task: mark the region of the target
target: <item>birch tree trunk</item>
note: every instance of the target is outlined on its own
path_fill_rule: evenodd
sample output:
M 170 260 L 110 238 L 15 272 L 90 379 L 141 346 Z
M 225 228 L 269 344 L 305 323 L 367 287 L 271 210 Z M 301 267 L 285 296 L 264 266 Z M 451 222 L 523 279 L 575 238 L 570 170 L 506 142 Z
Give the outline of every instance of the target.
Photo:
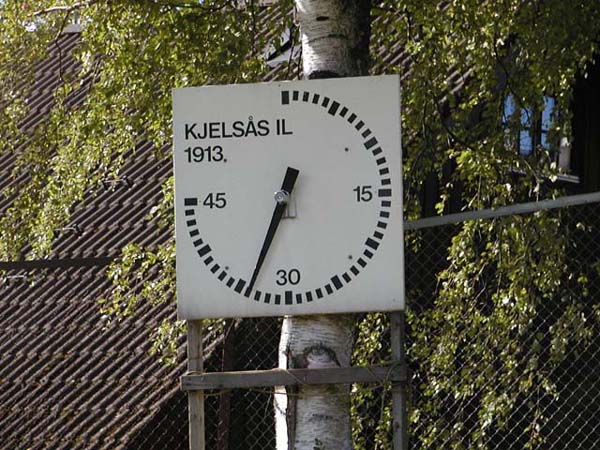
M 305 78 L 311 79 L 367 75 L 369 64 L 370 14 L 371 0 L 296 0 L 302 43 L 303 70 Z M 325 386 L 303 386 L 299 388 L 278 388 L 275 399 L 277 450 L 351 450 L 352 446 L 349 409 L 350 408 L 349 385 L 329 385 Z M 283 323 L 279 351 L 279 368 L 312 368 L 349 367 L 354 339 L 354 317 L 349 315 L 335 316 L 323 316 L 286 317 Z

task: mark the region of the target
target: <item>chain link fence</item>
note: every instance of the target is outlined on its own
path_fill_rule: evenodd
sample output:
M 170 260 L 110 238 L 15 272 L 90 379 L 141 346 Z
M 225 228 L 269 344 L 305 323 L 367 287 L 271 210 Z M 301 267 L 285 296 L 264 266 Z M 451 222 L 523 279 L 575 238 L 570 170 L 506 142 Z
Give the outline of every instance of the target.
M 419 243 L 407 252 L 407 302 L 411 317 L 408 334 L 409 360 L 413 373 L 410 390 L 412 396 L 410 429 L 411 449 L 477 448 L 495 450 L 536 448 L 543 449 L 600 449 L 600 385 L 597 381 L 600 367 L 600 241 L 600 202 L 541 211 L 523 216 L 511 216 L 480 220 L 470 231 L 474 239 L 493 226 L 503 230 L 517 224 L 514 233 L 520 232 L 519 227 L 531 227 L 533 238 L 524 240 L 533 249 L 518 249 L 513 252 L 529 254 L 533 260 L 513 261 L 524 270 L 543 269 L 533 275 L 527 303 L 521 304 L 510 298 L 494 299 L 487 291 L 501 290 L 497 266 L 486 275 L 473 281 L 473 285 L 484 282 L 480 292 L 468 301 L 472 304 L 459 311 L 468 314 L 472 311 L 482 321 L 491 320 L 501 307 L 530 309 L 524 314 L 527 319 L 518 323 L 519 315 L 509 315 L 516 323 L 470 326 L 457 322 L 446 325 L 435 314 L 441 308 L 444 313 L 454 311 L 438 301 L 448 280 L 443 276 L 449 265 L 448 249 L 454 236 L 464 230 L 465 223 L 451 224 L 407 232 L 407 239 Z M 439 345 L 443 340 L 438 337 L 452 327 L 459 330 L 449 335 L 458 341 L 446 370 L 440 370 L 441 362 L 431 363 L 439 349 L 423 352 L 424 344 Z M 553 269 L 542 262 L 538 246 L 557 246 L 557 254 L 547 262 L 564 271 L 550 281 L 557 283 L 542 295 L 536 280 L 545 277 L 544 269 Z M 441 374 L 456 386 L 437 386 Z M 428 326 L 426 330 L 436 338 L 422 337 L 419 326 Z M 489 252 L 489 246 L 478 246 L 481 252 Z M 502 342 L 504 330 L 511 340 Z M 418 355 L 427 355 L 429 360 L 420 359 Z
M 488 218 L 407 231 L 406 266 L 407 300 L 407 355 L 410 368 L 409 395 L 409 432 L 411 449 L 477 449 L 500 450 L 533 448 L 553 450 L 600 449 L 600 338 L 600 202 L 591 203 L 517 216 Z M 468 223 L 475 224 L 469 231 L 475 240 L 485 231 L 514 228 L 513 233 L 532 226 L 533 247 L 550 245 L 557 239 L 560 253 L 554 263 L 561 273 L 557 281 L 537 299 L 525 304 L 513 304 L 514 299 L 496 297 L 495 293 L 502 291 L 498 277 L 502 266 L 482 268 L 479 278 L 472 280 L 479 292 L 457 314 L 444 320 L 444 314 L 453 311 L 442 303 L 451 270 L 450 248 L 456 235 L 465 232 Z M 207 448 L 211 450 L 275 450 L 273 402 L 274 389 L 266 388 L 206 393 Z M 227 337 L 216 355 L 207 361 L 207 371 L 269 369 L 277 366 L 277 351 L 281 321 L 277 319 L 250 319 L 226 323 Z M 391 450 L 391 385 L 355 384 L 351 389 L 353 438 L 355 450 Z M 157 415 L 149 432 L 142 432 L 128 449 L 187 449 L 187 400 L 185 392 L 177 392 L 168 403 L 166 410 Z M 377 364 L 390 359 L 388 317 L 383 314 L 369 314 L 359 317 L 356 364 Z M 509 323 L 494 319 L 512 307 L 526 309 L 526 320 L 519 322 L 525 314 L 506 315 Z M 474 326 L 464 325 L 474 320 L 464 314 L 476 305 L 475 315 L 481 322 Z M 509 261 L 517 268 L 539 267 L 524 261 Z M 490 252 L 489 242 L 482 238 L 480 248 L 481 252 Z M 535 258 L 540 252 L 514 248 Z M 535 281 L 530 289 L 542 292 L 544 288 Z M 544 273 L 534 274 L 534 280 L 544 280 Z

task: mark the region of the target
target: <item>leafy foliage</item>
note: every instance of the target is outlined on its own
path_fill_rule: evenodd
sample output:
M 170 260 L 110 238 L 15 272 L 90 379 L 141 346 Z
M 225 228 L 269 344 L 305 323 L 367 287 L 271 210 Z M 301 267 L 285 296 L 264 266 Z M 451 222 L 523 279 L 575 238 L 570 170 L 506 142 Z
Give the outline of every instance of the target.
M 407 215 L 415 218 L 420 216 L 419 194 L 433 172 L 442 192 L 437 212 L 448 211 L 452 199 L 460 192 L 460 204 L 469 209 L 497 207 L 521 201 L 561 195 L 550 183 L 559 172 L 551 149 L 537 148 L 534 155 L 522 156 L 509 137 L 521 125 L 507 120 L 504 107 L 507 96 L 516 99 L 518 109 L 539 111 L 543 96 L 553 95 L 557 103 L 552 132 L 570 137 L 570 105 L 576 72 L 584 72 L 598 46 L 600 8 L 587 2 L 554 2 L 409 1 L 380 3 L 375 10 L 379 18 L 374 22 L 373 35 L 387 42 L 384 48 L 393 48 L 399 40 L 404 43 L 405 58 L 410 61 L 410 70 L 403 82 L 403 129 Z M 526 448 L 536 447 L 543 441 L 543 403 L 559 396 L 552 375 L 567 355 L 567 348 L 576 344 L 583 346 L 598 334 L 598 322 L 593 320 L 594 295 L 587 291 L 587 269 L 574 261 L 573 250 L 581 236 L 568 230 L 569 217 L 547 213 L 524 217 L 515 216 L 492 221 L 468 222 L 458 227 L 449 243 L 446 265 L 426 294 L 430 296 L 426 306 L 415 302 L 424 295 L 413 288 L 407 292 L 411 327 L 409 357 L 415 368 L 413 382 L 420 386 L 413 400 L 412 420 L 418 448 L 491 448 L 490 431 L 505 427 L 516 413 L 529 418 L 530 426 L 518 437 Z M 364 324 L 373 334 L 359 334 L 356 359 L 362 361 L 387 356 L 371 344 L 377 340 L 376 318 L 369 317 Z M 407 235 L 407 251 L 425 260 L 420 232 Z M 370 390 L 358 391 L 355 403 L 377 409 Z M 364 415 L 358 415 L 356 427 L 365 426 Z M 383 432 L 389 423 L 382 420 L 376 433 Z M 387 57 L 385 50 L 378 55 L 382 61 Z M 538 400 L 524 406 L 523 399 Z M 376 60 L 375 69 L 385 64 Z
M 40 258 L 51 254 L 54 231 L 68 222 L 73 206 L 104 179 L 117 178 L 126 154 L 140 139 L 153 142 L 158 158 L 169 159 L 172 87 L 259 81 L 267 70 L 261 54 L 270 45 L 281 45 L 276 37 L 293 24 L 289 0 L 270 7 L 279 12 L 260 15 L 257 3 L 220 0 L 140 0 L 34 1 L 6 0 L 0 3 L 0 121 L 0 151 L 17 155 L 12 176 L 21 181 L 5 194 L 13 205 L 0 220 L 0 259 Z M 597 49 L 600 32 L 600 6 L 589 0 L 487 0 L 384 0 L 373 5 L 373 72 L 403 73 L 403 124 L 407 218 L 418 218 L 422 210 L 420 191 L 432 175 L 442 188 L 437 212 L 445 212 L 458 194 L 461 206 L 470 209 L 502 206 L 526 199 L 551 197 L 559 194 L 548 181 L 559 173 L 551 149 L 538 148 L 533 156 L 521 156 L 506 134 L 520 125 L 505 118 L 505 100 L 509 94 L 521 110 L 538 110 L 545 95 L 556 97 L 558 111 L 551 132 L 568 138 L 570 131 L 569 107 L 576 73 L 585 71 Z M 551 375 L 573 341 L 590 339 L 597 330 L 598 306 L 590 307 L 586 279 L 594 274 L 568 260 L 572 238 L 561 229 L 563 218 L 546 213 L 531 216 L 462 224 L 448 243 L 448 263 L 426 308 L 411 311 L 411 357 L 419 367 L 414 379 L 423 382 L 414 400 L 412 421 L 424 431 L 419 438 L 423 448 L 444 441 L 451 448 L 486 448 L 489 429 L 505 426 L 511 413 L 527 393 L 543 398 L 557 394 Z M 174 246 L 173 240 L 151 248 L 129 244 L 109 273 L 115 287 L 112 298 L 104 300 L 105 311 L 117 315 L 131 313 L 139 301 L 174 301 Z M 75 69 L 63 70 L 47 120 L 25 130 L 20 124 L 27 113 L 27 99 L 36 63 L 52 50 L 60 32 L 76 15 L 83 26 Z M 369 362 L 386 355 L 380 340 L 387 326 L 381 315 L 370 315 L 360 326 L 356 362 Z M 153 209 L 149 220 L 156 220 L 162 230 L 173 228 L 171 179 L 164 187 L 164 201 Z M 387 448 L 389 406 L 381 405 L 379 425 L 356 422 L 355 430 L 375 428 L 376 449 Z M 155 349 L 173 351 L 172 341 L 182 331 L 179 324 L 162 323 Z M 356 387 L 354 409 L 358 417 L 376 398 L 373 392 Z M 543 437 L 538 431 L 541 418 L 533 404 L 527 445 L 534 448 Z M 551 317 L 544 336 L 537 331 L 542 309 L 556 304 L 559 313 Z M 419 255 L 420 237 L 416 234 L 407 237 L 407 248 Z M 86 93 L 85 101 L 75 108 L 69 106 L 74 95 Z M 402 52 L 399 65 L 389 64 L 390 51 Z M 359 430 L 355 440 L 358 448 L 367 448 Z

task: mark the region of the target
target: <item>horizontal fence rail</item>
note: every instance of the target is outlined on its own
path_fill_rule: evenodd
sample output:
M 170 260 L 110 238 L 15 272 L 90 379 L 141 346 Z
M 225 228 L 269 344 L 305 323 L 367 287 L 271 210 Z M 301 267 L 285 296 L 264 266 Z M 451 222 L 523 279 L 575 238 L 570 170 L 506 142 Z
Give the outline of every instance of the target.
M 415 230 L 458 223 L 467 221 L 502 217 L 512 215 L 526 214 L 541 211 L 600 202 L 600 192 L 562 197 L 558 199 L 524 203 L 501 207 L 494 209 L 479 210 L 426 218 L 413 221 L 405 221 L 404 226 L 404 230 Z
M 88 258 L 56 259 L 29 260 L 19 261 L 0 261 L 0 270 L 26 270 L 37 269 L 60 268 L 102 267 L 106 266 L 113 262 L 117 257 L 90 257 Z
M 388 366 L 352 367 L 344 368 L 298 369 L 277 369 L 254 371 L 219 372 L 203 373 L 189 373 L 181 377 L 181 386 L 183 391 L 225 389 L 301 385 L 345 384 L 362 383 L 407 382 L 407 371 L 406 366 L 395 364 Z

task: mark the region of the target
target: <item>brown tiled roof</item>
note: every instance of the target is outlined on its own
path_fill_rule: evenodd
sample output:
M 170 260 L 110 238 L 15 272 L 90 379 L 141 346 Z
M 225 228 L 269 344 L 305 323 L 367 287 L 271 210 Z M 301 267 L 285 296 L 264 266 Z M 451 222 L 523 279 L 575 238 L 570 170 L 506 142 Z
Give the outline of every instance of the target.
M 178 390 L 178 379 L 183 367 L 169 368 L 149 355 L 152 333 L 165 317 L 175 318 L 172 305 L 152 306 L 148 303 L 140 304 L 135 315 L 122 321 L 111 321 L 101 316 L 97 299 L 107 295 L 110 288 L 102 268 L 62 269 L 24 271 L 8 271 L 0 290 L 1 307 L 0 312 L 0 449 L 49 448 L 121 448 L 135 432 L 133 424 L 139 425 L 151 419 L 163 400 Z
M 149 353 L 152 335 L 164 318 L 175 318 L 174 304 L 158 305 L 140 304 L 133 316 L 118 322 L 102 316 L 98 300 L 109 295 L 112 286 L 105 276 L 106 267 L 9 270 L 0 273 L 0 450 L 40 449 L 120 449 L 137 436 L 169 400 L 179 393 L 178 381 L 184 367 L 184 351 L 176 367 L 167 367 Z M 70 223 L 57 233 L 52 259 L 117 256 L 125 243 L 157 244 L 166 242 L 170 234 L 144 218 L 161 197 L 161 184 L 171 173 L 171 163 L 156 158 L 151 143 L 141 142 L 126 155 L 126 163 L 120 173 L 121 182 L 99 185 L 90 190 L 84 201 L 75 207 Z M 50 49 L 49 56 L 37 66 L 36 77 L 29 96 L 29 112 L 23 123 L 23 128 L 29 128 L 42 121 L 52 104 L 52 91 L 61 82 L 60 75 L 74 71 L 78 64 L 68 55 L 78 41 L 78 34 L 65 34 Z M 15 153 L 3 151 L 0 155 L 0 190 L 25 180 L 12 179 L 9 175 L 15 160 Z M 68 98 L 71 105 L 81 102 L 85 93 L 85 86 Z M 1 198 L 0 214 L 4 213 L 13 199 Z M 186 442 L 184 432 L 179 441 Z

